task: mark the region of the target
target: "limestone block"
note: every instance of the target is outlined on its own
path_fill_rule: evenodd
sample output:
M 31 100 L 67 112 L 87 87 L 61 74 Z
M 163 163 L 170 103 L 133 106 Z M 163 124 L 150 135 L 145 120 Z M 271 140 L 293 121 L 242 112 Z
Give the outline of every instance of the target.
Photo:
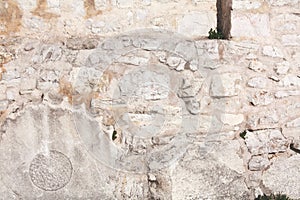
M 300 127 L 300 117 L 298 118 L 297 118 L 289 122 L 288 122 L 286 126 L 289 128 L 296 127 Z
M 197 49 L 195 47 L 195 43 L 193 41 L 189 41 L 185 40 L 183 41 L 181 41 L 176 44 L 175 51 L 176 54 L 182 56 L 185 60 L 190 61 L 197 58 L 198 54 Z
M 0 101 L 0 112 L 5 111 L 7 109 L 8 105 L 8 101 L 7 100 L 4 100 Z
M 288 87 L 294 87 L 292 86 L 296 87 L 294 86 L 299 87 L 300 85 L 300 77 L 296 75 L 292 74 L 288 74 L 290 75 L 286 75 L 279 83 L 281 86 Z
M 290 105 L 287 106 L 287 112 L 286 112 L 288 116 L 298 116 L 298 115 L 300 112 L 300 102 L 294 102 L 292 101 Z
M 134 56 L 134 55 L 132 56 L 123 56 L 118 59 L 118 63 L 119 62 L 123 63 L 137 66 L 146 65 L 148 63 L 149 59 L 149 58 L 138 56 Z
M 221 145 L 225 148 L 217 152 L 213 150 L 209 152 L 209 146 L 203 144 L 196 148 L 190 149 L 180 163 L 174 166 L 176 168 L 171 172 L 172 188 L 172 199 L 176 200 L 189 199 L 250 199 L 248 190 L 243 178 L 239 174 L 236 170 L 242 170 L 242 160 L 236 154 L 237 149 L 230 145 L 229 146 Z M 232 161 L 232 163 L 228 166 L 227 164 Z M 232 166 L 234 162 L 237 166 Z M 226 161 L 226 165 L 222 164 Z M 241 169 L 237 168 L 238 165 Z M 232 143 L 237 145 L 237 143 Z M 218 159 L 219 154 L 220 158 Z M 230 168 L 234 167 L 234 169 Z
M 117 6 L 120 8 L 129 8 L 133 6 L 134 2 L 133 0 L 117 0 Z
M 251 78 L 248 82 L 247 84 L 249 87 L 256 88 L 262 88 L 260 89 L 266 88 L 268 81 L 268 79 L 264 77 L 253 77 L 255 78 Z
M 151 71 L 143 70 L 131 73 L 124 76 L 119 84 L 121 95 L 124 96 L 128 97 L 135 96 L 141 96 L 143 97 L 153 99 L 151 98 L 165 99 L 169 92 L 169 81 L 170 83 L 169 76 L 168 76 Z M 152 88 L 150 87 L 155 86 Z
M 263 174 L 262 181 L 263 179 L 263 184 L 267 187 L 272 190 L 273 193 L 280 193 L 285 194 L 289 197 L 293 199 L 299 199 L 300 197 L 300 190 L 299 173 L 300 155 L 296 155 L 288 158 L 284 157 L 280 157 L 275 160 L 268 170 L 266 170 Z
M 251 132 L 247 131 L 245 139 L 246 144 L 249 150 L 252 155 L 266 154 L 271 153 L 284 152 L 286 151 L 288 147 L 288 143 L 287 139 L 285 139 L 280 130 L 274 129 L 267 129 L 263 130 L 255 131 Z
M 277 63 L 274 69 L 277 74 L 280 75 L 286 75 L 290 68 L 290 66 L 289 62 L 285 61 L 281 63 Z
M 183 116 L 182 123 L 182 130 L 183 132 L 192 133 L 200 133 L 198 132 L 207 133 L 213 133 L 221 130 L 223 126 L 223 123 L 218 120 L 215 116 L 203 115 L 194 115 L 190 116 Z
M 233 0 L 232 5 L 232 6 L 234 10 L 238 9 L 247 10 L 253 9 L 257 9 L 261 6 L 261 2 L 257 0 L 252 1 L 244 0 Z
M 203 67 L 211 69 L 215 69 L 219 67 L 220 65 L 220 60 L 223 58 L 219 55 L 222 55 L 221 51 L 219 54 L 219 50 L 223 49 L 222 48 L 222 46 L 224 50 L 224 48 L 223 44 L 219 44 L 218 41 L 219 40 L 200 40 L 196 41 L 196 47 L 198 51 L 199 58 L 198 63 L 199 61 L 199 66 L 203 66 Z
M 256 61 L 251 61 L 249 65 L 249 69 L 250 69 L 256 72 L 262 72 L 266 71 L 268 67 L 261 62 L 254 60 Z
M 239 74 L 229 73 L 223 73 L 225 74 L 215 75 L 212 77 L 212 81 L 210 87 L 210 95 L 213 97 L 230 97 L 238 95 L 237 85 L 240 80 L 241 82 L 241 77 Z
M 263 112 L 250 114 L 247 119 L 247 124 L 248 128 L 256 130 L 256 129 L 260 129 L 277 128 L 278 126 L 279 119 L 280 119 L 277 112 L 272 110 L 264 110 Z
M 5 85 L 0 85 L 0 100 L 5 100 L 6 98 L 6 92 L 7 86 Z
M 6 92 L 6 96 L 8 100 L 13 101 L 15 101 L 17 97 L 19 94 L 19 89 L 14 87 L 8 87 Z
M 198 36 L 207 36 L 209 31 L 211 27 L 216 27 L 216 19 L 215 15 L 216 13 L 209 11 L 207 12 L 193 12 L 186 14 L 182 17 L 178 19 L 178 32 L 181 34 L 193 37 Z
M 299 0 L 268 0 L 269 3 L 273 6 L 293 6 L 297 5 L 295 6 L 299 5 Z
M 221 120 L 225 125 L 234 126 L 241 124 L 244 120 L 244 115 L 242 114 L 222 114 L 221 116 Z
M 259 125 L 265 125 L 267 128 L 267 126 L 272 127 L 273 125 L 278 123 L 279 122 L 279 118 L 278 114 L 274 111 L 267 111 L 266 113 L 261 116 L 259 116 Z
M 109 5 L 109 1 L 105 0 L 94 0 L 95 4 L 95 9 L 97 10 L 101 10 L 106 9 Z
M 34 78 L 24 78 L 21 80 L 20 87 L 20 93 L 23 93 L 28 91 L 33 90 L 36 88 L 37 84 L 37 80 Z
M 182 59 L 179 57 L 171 56 L 167 58 L 166 63 L 168 66 L 174 69 L 175 68 L 181 63 L 183 59 Z
M 271 104 L 274 100 L 273 94 L 267 91 L 263 90 L 258 92 L 257 92 L 253 95 L 249 97 L 249 103 L 250 101 L 252 105 L 257 106 L 263 106 Z
M 240 13 L 233 13 L 232 22 L 232 26 L 231 35 L 237 37 L 267 37 L 271 35 L 270 32 L 270 22 L 269 15 L 267 14 L 260 14 Z
M 151 5 L 151 0 L 142 0 L 142 4 L 147 6 Z
M 239 154 L 241 150 L 241 146 L 238 140 L 222 140 L 220 143 L 216 144 L 213 143 L 211 144 L 206 145 L 213 150 L 209 153 L 211 153 L 211 156 L 221 163 L 232 170 L 233 170 L 238 173 L 242 173 L 245 172 L 245 168 L 243 159 L 241 158 Z
M 200 111 L 200 103 L 194 99 L 190 100 L 186 102 L 186 107 L 188 111 L 192 114 L 198 114 Z
M 285 91 L 279 91 L 275 93 L 275 97 L 278 98 L 282 98 L 292 96 L 299 96 L 300 94 L 300 90 L 289 90 Z
M 283 52 L 277 47 L 271 46 L 265 46 L 263 47 L 263 51 L 262 53 L 267 56 L 274 57 L 283 58 L 284 56 Z
M 266 169 L 270 164 L 270 162 L 266 156 L 253 156 L 250 160 L 248 164 L 248 166 L 249 170 L 254 171 L 260 171 Z
M 282 37 L 282 41 L 283 45 L 288 46 L 299 46 L 300 44 L 300 35 L 294 34 L 292 35 L 283 35 Z
M 197 95 L 197 94 L 200 90 L 204 80 L 200 78 L 197 77 L 187 76 L 182 80 L 181 88 L 180 86 L 180 91 L 178 93 L 179 97 L 185 98 L 189 97 L 193 97 Z
M 25 1 L 21 0 L 15 0 L 19 3 L 18 4 L 22 9 L 23 10 L 29 12 L 35 9 L 36 7 L 37 1 L 35 0 L 29 0 Z
M 19 77 L 21 76 L 19 72 L 16 68 L 12 69 L 9 69 L 5 71 L 7 72 L 3 73 L 2 78 L 2 80 L 11 81 L 21 78 Z

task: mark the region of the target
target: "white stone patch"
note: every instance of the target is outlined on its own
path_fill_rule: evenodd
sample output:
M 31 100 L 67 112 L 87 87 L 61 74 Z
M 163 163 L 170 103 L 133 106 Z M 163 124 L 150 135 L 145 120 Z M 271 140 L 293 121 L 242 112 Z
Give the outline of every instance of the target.
M 216 21 L 215 12 L 208 11 L 206 12 L 192 12 L 184 15 L 182 18 L 178 19 L 178 32 L 185 35 L 192 36 L 205 36 L 207 35 L 210 28 L 215 27 L 216 27 Z
M 266 156 L 253 156 L 250 160 L 248 165 L 249 169 L 249 170 L 254 171 L 260 171 L 266 169 L 270 164 L 270 162 Z
M 142 3 L 147 6 L 150 6 L 151 4 L 151 0 L 142 0 Z
M 5 111 L 8 107 L 8 101 L 7 100 L 4 100 L 0 101 L 0 112 L 1 112 Z
M 231 32 L 232 36 L 239 37 L 265 37 L 270 36 L 270 22 L 269 15 L 267 14 L 252 14 L 243 12 L 242 14 L 237 13 L 233 13 L 232 22 L 232 28 Z
M 292 34 L 294 35 L 283 35 L 282 37 L 282 41 L 283 45 L 288 46 L 299 46 L 300 44 L 300 35 Z
M 248 82 L 249 83 L 247 83 L 249 87 L 256 88 L 262 88 L 260 89 L 266 88 L 268 80 L 267 78 L 263 77 L 253 77 L 255 78 L 251 78 Z
M 133 0 L 117 0 L 117 6 L 120 8 L 129 8 L 133 6 L 134 2 Z
M 21 80 L 20 85 L 20 93 L 23 93 L 28 91 L 33 90 L 36 88 L 37 84 L 37 80 L 34 78 L 25 78 Z
M 215 152 L 213 152 L 213 156 L 221 163 L 222 163 L 229 168 L 237 172 L 237 173 L 241 173 L 245 172 L 245 169 L 243 160 L 239 155 L 240 147 L 241 149 L 239 141 L 235 140 L 228 140 L 226 141 L 222 141 L 221 144 L 219 144 Z
M 175 68 L 181 63 L 183 59 L 178 57 L 172 56 L 171 56 L 167 58 L 166 62 L 168 66 L 174 69 Z
M 280 75 L 286 75 L 288 72 L 290 68 L 290 63 L 286 61 L 284 61 L 284 62 L 276 64 L 275 69 L 274 69 L 277 74 Z
M 183 98 L 189 97 L 193 97 L 197 95 L 197 94 L 200 90 L 204 80 L 200 78 L 191 76 L 187 76 L 190 74 L 186 74 L 186 76 L 183 80 L 182 78 L 182 83 L 178 95 Z M 189 73 L 191 73 L 190 71 Z
M 251 96 L 249 100 L 254 106 L 258 106 L 263 105 L 263 106 L 271 104 L 274 100 L 274 98 L 272 94 L 271 93 L 264 90 L 262 91 L 257 92 L 252 96 Z
M 270 153 L 285 152 L 287 149 L 288 143 L 287 139 L 283 136 L 280 130 L 274 129 L 265 129 L 267 130 L 262 130 L 250 132 L 248 130 L 245 137 L 245 141 L 248 148 L 251 154 L 254 155 L 266 154 Z
M 118 61 L 119 62 L 121 62 L 127 64 L 138 66 L 142 65 L 146 65 L 148 63 L 149 59 L 150 58 L 135 56 L 123 56 L 119 58 Z
M 223 122 L 225 125 L 234 126 L 241 124 L 244 120 L 244 115 L 242 114 L 222 114 L 221 117 L 222 124 Z
M 267 0 L 271 3 L 271 5 L 276 6 L 280 6 L 291 5 L 289 6 L 297 5 L 299 2 L 299 0 Z
M 275 97 L 278 98 L 282 98 L 292 96 L 296 96 L 300 95 L 300 90 L 294 90 L 296 91 L 289 90 L 291 91 L 279 91 L 275 93 Z
M 278 114 L 274 111 L 271 111 L 267 112 L 263 115 L 260 117 L 259 118 L 259 124 L 261 125 L 265 125 L 267 127 L 272 127 L 272 125 L 277 124 L 279 122 L 279 118 Z
M 21 0 L 15 0 L 19 3 L 18 4 L 21 8 L 22 9 L 26 11 L 31 11 L 35 9 L 36 7 L 37 1 L 35 0 L 29 0 L 25 1 Z
M 146 100 L 152 100 L 165 99 L 168 97 L 169 93 L 169 88 L 163 85 L 158 84 L 149 82 L 142 85 L 140 89 L 137 91 L 136 95 L 140 96 L 140 97 L 145 99 Z
M 275 160 L 268 170 L 264 171 L 262 179 L 263 179 L 263 184 L 268 188 L 272 190 L 273 191 L 271 192 L 284 194 L 293 199 L 298 199 L 300 196 L 300 188 L 299 175 L 300 155 L 296 155 L 288 158 L 284 157 L 280 157 Z
M 262 53 L 267 56 L 273 57 L 276 58 L 274 57 L 282 58 L 284 57 L 284 53 L 283 55 L 282 49 L 281 51 L 278 47 L 270 46 L 265 46 L 264 48 L 263 46 L 263 51 Z
M 256 0 L 252 1 L 238 0 L 233 0 L 232 5 L 232 9 L 243 9 L 247 10 L 252 9 L 257 9 L 261 6 L 261 2 Z
M 297 118 L 289 122 L 288 122 L 286 126 L 289 128 L 294 127 L 300 127 L 300 117 L 298 118 Z
M 7 98 L 6 94 L 7 86 L 5 85 L 0 85 L 0 100 L 5 100 Z
M 251 61 L 249 65 L 249 69 L 250 69 L 256 72 L 264 72 L 266 71 L 268 67 L 262 63 L 258 61 Z
M 241 81 L 241 77 L 239 74 L 231 73 L 224 73 L 226 74 L 214 75 L 212 78 L 211 86 L 210 87 L 210 95 L 213 97 L 230 97 L 238 95 L 237 86 L 238 82 Z
M 299 87 L 300 85 L 300 77 L 296 75 L 290 74 L 286 76 L 278 83 L 282 86 L 287 87 L 292 87 L 294 86 Z

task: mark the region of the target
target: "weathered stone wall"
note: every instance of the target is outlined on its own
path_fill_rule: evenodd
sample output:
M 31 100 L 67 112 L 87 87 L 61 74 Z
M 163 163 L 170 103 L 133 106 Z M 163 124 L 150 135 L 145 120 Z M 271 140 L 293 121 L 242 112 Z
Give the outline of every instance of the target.
M 79 0 L 75 1 L 43 0 L 5 0 L 0 2 L 0 32 L 1 36 L 0 61 L 0 199 L 211 199 L 252 199 L 262 193 L 284 193 L 295 199 L 300 199 L 300 156 L 289 147 L 292 142 L 297 150 L 300 139 L 300 0 L 232 0 L 231 40 L 207 40 L 208 31 L 216 26 L 216 0 Z

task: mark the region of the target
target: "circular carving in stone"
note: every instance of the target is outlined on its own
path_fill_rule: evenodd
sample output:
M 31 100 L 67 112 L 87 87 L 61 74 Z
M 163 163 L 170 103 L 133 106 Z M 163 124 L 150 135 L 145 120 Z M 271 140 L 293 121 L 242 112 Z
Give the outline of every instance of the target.
M 71 162 L 67 156 L 60 152 L 52 150 L 47 153 L 43 153 L 37 154 L 31 163 L 29 169 L 29 173 L 31 180 L 35 186 L 46 191 L 55 191 L 62 188 L 69 182 L 72 175 L 73 168 Z

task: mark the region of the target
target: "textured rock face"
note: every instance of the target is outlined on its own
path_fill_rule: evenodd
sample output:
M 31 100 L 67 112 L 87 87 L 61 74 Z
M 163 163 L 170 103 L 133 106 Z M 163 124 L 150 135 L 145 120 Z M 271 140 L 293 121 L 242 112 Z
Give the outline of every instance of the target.
M 282 192 L 295 199 L 299 199 L 299 158 L 295 149 L 291 150 L 290 145 L 294 144 L 296 151 L 300 144 L 300 130 L 299 23 L 299 1 L 232 0 L 232 10 L 226 10 L 225 15 L 232 12 L 232 27 L 230 40 L 210 40 L 206 39 L 209 29 L 217 27 L 217 0 L 172 1 L 168 0 L 115 0 L 111 1 L 101 0 L 56 1 L 44 0 L 8 0 L 0 2 L 0 164 L 0 199 L 221 199 L 253 199 L 260 194 Z M 225 28 L 229 29 L 230 21 L 225 21 Z

